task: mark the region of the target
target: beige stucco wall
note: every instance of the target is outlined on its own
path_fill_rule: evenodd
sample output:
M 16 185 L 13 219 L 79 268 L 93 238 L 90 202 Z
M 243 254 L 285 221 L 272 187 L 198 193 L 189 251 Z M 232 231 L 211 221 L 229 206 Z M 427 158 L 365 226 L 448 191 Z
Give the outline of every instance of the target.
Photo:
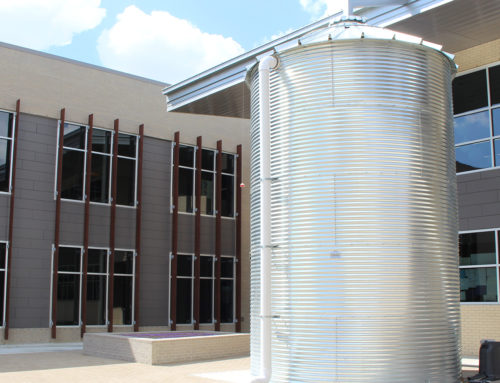
M 459 72 L 470 70 L 481 66 L 500 61 L 500 39 L 498 39 L 485 44 L 479 45 L 469 49 L 455 53 L 455 61 L 459 67 Z
M 238 144 L 242 144 L 243 162 L 242 173 L 244 183 L 249 186 L 249 131 L 250 121 L 245 119 L 166 112 L 166 100 L 161 91 L 166 85 L 155 81 L 144 79 L 25 49 L 0 43 L 0 60 L 2 69 L 0 73 L 0 109 L 15 110 L 16 99 L 21 99 L 21 112 L 58 119 L 62 108 L 66 109 L 66 121 L 87 124 L 89 114 L 94 114 L 94 126 L 112 130 L 115 119 L 119 118 L 119 127 L 121 131 L 137 133 L 139 124 L 145 124 L 145 135 L 161 139 L 172 140 L 175 132 L 179 130 L 181 143 L 196 144 L 196 136 L 203 136 L 203 147 L 216 148 L 217 140 L 222 139 L 224 151 L 235 152 Z M 243 318 L 242 327 L 244 331 L 249 331 L 249 187 L 242 189 L 242 314 Z

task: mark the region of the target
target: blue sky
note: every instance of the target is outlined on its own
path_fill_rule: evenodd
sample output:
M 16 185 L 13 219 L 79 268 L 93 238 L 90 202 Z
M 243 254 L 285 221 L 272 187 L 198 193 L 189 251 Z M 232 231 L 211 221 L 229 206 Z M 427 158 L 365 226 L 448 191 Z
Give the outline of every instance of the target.
M 285 33 L 301 27 L 337 10 L 337 0 L 255 0 L 249 1 L 225 0 L 0 0 L 0 12 L 3 16 L 0 26 L 0 41 L 22 46 L 171 83 L 175 83 L 244 52 L 252 49 Z

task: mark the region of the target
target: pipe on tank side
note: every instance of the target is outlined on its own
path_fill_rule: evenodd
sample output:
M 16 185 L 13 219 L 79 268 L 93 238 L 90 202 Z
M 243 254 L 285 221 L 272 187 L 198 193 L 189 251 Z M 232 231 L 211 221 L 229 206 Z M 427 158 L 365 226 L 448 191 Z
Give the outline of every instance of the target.
M 271 338 L 272 334 L 271 327 L 271 216 L 271 185 L 270 162 L 270 71 L 277 67 L 278 61 L 274 56 L 270 55 L 261 59 L 259 63 L 259 80 L 260 130 L 260 213 L 261 220 L 260 231 L 261 242 L 260 259 L 261 272 L 260 277 L 260 313 L 261 333 L 260 337 L 261 349 L 261 367 L 260 376 L 256 377 L 251 381 L 254 383 L 266 383 L 270 381 L 271 375 Z

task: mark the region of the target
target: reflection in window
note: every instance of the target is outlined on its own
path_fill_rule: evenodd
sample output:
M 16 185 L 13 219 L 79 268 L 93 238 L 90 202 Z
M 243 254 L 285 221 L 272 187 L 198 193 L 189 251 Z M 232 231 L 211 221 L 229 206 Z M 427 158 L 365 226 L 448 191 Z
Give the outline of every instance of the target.
M 85 147 L 86 135 L 86 126 L 75 125 L 66 123 L 64 125 L 64 131 L 63 146 L 68 148 L 72 148 L 76 149 L 85 150 L 86 146 Z
M 0 192 L 10 192 L 11 157 L 11 150 L 13 142 L 12 135 L 13 131 L 14 117 L 13 113 L 11 113 L 0 111 Z M 2 319 L 0 315 L 0 324 Z
M 481 70 L 472 73 L 456 77 L 453 82 L 453 100 L 454 114 L 459 114 L 476 109 L 487 106 L 488 104 L 486 76 L 486 70 Z
M 132 298 L 133 284 L 133 276 L 121 276 L 114 275 L 113 302 L 113 325 L 132 325 L 133 302 Z
M 233 297 L 234 293 L 234 281 L 230 280 L 222 279 L 221 282 L 221 323 L 234 323 L 233 309 L 234 311 L 234 301 Z
M 91 176 L 90 195 L 90 201 L 94 202 L 107 203 L 109 202 L 110 180 L 110 173 L 111 157 L 109 156 L 97 154 L 92 154 L 91 166 L 92 166 Z
M 461 302 L 497 302 L 498 298 L 497 293 L 497 271 L 495 267 L 491 267 L 487 268 L 478 268 L 462 269 L 460 270 L 461 290 Z
M 464 142 L 487 138 L 490 136 L 490 130 L 489 115 L 488 111 L 482 111 L 484 112 L 474 113 L 454 118 L 455 143 L 458 144 Z
M 201 214 L 213 215 L 214 199 L 214 190 L 215 184 L 214 180 L 215 174 L 212 172 L 202 171 L 201 180 L 202 178 L 201 189 Z
M 81 267 L 81 248 L 73 247 L 59 247 L 59 253 L 57 291 L 57 325 L 80 325 L 80 289 Z
M 135 160 L 128 159 L 122 158 L 118 158 L 117 171 L 117 187 L 116 192 L 117 204 L 122 205 L 131 206 L 135 206 Z
M 486 168 L 491 167 L 492 160 L 491 155 L 491 150 L 490 141 L 489 141 L 459 146 L 456 147 L 456 168 L 457 172 L 461 172 Z
M 500 102 L 500 65 L 498 65 L 493 67 L 489 68 L 489 81 L 490 91 L 491 103 L 492 105 L 499 104 Z M 500 134 L 500 132 L 498 133 L 495 134 Z
M 118 133 L 118 155 L 133 158 L 137 157 L 136 156 L 136 145 L 137 137 L 135 136 L 122 133 Z
M 178 212 L 193 212 L 193 205 L 194 183 L 194 170 L 185 168 L 179 168 L 179 178 L 178 201 Z
M 84 172 L 85 153 L 81 151 L 77 151 L 65 149 L 63 151 L 62 175 L 61 190 L 61 198 L 81 200 L 83 198 Z
M 492 110 L 492 118 L 493 126 L 494 136 L 499 136 L 500 134 L 500 108 L 497 108 Z
M 222 196 L 221 203 L 222 201 L 221 210 L 221 216 L 232 217 L 234 216 L 234 175 L 228 175 L 222 174 L 222 185 L 221 192 Z

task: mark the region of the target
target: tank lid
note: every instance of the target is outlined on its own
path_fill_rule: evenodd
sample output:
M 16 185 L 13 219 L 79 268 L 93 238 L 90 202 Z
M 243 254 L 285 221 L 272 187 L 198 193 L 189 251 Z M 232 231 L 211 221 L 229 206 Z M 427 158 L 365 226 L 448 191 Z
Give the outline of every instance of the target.
M 298 39 L 275 47 L 275 52 L 282 52 L 297 47 L 297 45 L 307 45 L 329 41 L 367 39 L 380 40 L 394 40 L 412 44 L 425 46 L 439 51 L 443 54 L 452 62 L 452 66 L 457 67 L 453 61 L 454 56 L 443 51 L 441 45 L 436 44 L 426 41 L 419 37 L 403 33 L 380 27 L 370 26 L 366 24 L 364 19 L 356 16 L 347 16 L 335 20 L 327 27 L 312 31 Z

